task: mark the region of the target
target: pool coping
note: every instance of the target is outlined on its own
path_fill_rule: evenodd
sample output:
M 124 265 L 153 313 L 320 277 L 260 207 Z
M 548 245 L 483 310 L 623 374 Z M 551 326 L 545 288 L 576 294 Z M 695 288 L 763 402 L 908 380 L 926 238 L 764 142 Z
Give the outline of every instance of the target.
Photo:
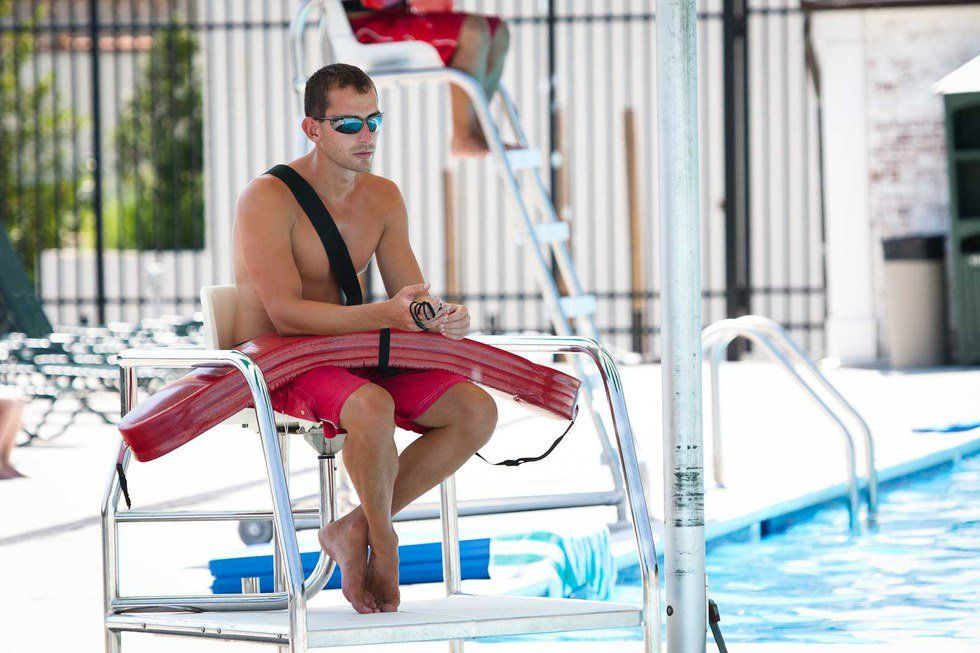
M 841 482 L 725 520 L 708 521 L 705 525 L 705 538 L 707 552 L 722 544 L 763 538 L 780 533 L 792 525 L 810 519 L 815 512 L 834 506 L 846 507 L 847 485 Z M 878 469 L 879 489 L 899 483 L 908 481 L 920 475 L 954 463 L 961 459 L 980 453 L 980 435 L 972 439 L 916 458 L 904 460 Z M 613 532 L 613 549 L 617 570 L 622 570 L 637 566 L 638 562 L 632 530 L 627 523 Z M 657 546 L 658 561 L 663 561 L 663 523 L 654 519 L 653 524 Z

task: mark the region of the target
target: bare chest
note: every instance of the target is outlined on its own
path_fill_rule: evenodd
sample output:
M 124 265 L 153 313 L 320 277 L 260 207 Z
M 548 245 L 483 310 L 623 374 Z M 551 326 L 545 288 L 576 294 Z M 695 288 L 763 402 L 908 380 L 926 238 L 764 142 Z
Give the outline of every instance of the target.
M 307 216 L 299 209 L 292 232 L 292 248 L 293 256 L 304 286 L 314 286 L 329 282 L 335 281 L 335 277 L 319 235 Z M 359 274 L 366 268 L 379 243 L 383 227 L 380 218 L 369 211 L 365 211 L 358 216 L 346 219 L 335 216 L 335 222 L 349 252 L 355 269 Z

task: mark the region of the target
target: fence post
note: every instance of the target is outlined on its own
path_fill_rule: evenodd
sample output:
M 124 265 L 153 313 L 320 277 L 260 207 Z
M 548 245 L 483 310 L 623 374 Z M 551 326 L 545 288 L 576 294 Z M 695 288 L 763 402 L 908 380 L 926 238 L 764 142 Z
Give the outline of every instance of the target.
M 106 324 L 106 309 L 103 212 L 102 199 L 102 164 L 101 147 L 102 143 L 101 122 L 99 47 L 99 15 L 98 10 L 99 0 L 90 0 L 90 27 L 92 82 L 93 153 L 92 158 L 92 169 L 94 185 L 93 208 L 96 233 L 96 280 L 97 323 L 101 325 Z
M 725 154 L 725 232 L 726 254 L 726 318 L 736 318 L 750 313 L 750 243 L 749 202 L 750 180 L 749 151 L 747 8 L 745 0 L 724 0 L 723 11 L 724 122 Z M 747 348 L 744 339 L 740 339 L 731 345 L 730 353 L 734 359 Z

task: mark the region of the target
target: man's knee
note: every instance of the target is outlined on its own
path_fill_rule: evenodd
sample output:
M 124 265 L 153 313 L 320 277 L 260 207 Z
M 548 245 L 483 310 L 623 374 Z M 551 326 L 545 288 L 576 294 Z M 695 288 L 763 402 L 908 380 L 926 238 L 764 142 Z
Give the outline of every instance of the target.
M 363 386 L 350 395 L 344 404 L 341 414 L 342 427 L 356 436 L 379 436 L 386 437 L 394 434 L 394 401 L 388 392 L 379 386 L 370 383 Z
M 496 403 L 486 391 L 473 384 L 464 384 L 458 397 L 455 413 L 460 424 L 464 425 L 466 434 L 472 437 L 480 447 L 489 440 L 496 426 L 498 416 Z
M 489 50 L 491 43 L 491 36 L 489 26 L 485 18 L 477 15 L 467 15 L 461 26 L 458 41 L 461 47 L 466 47 L 484 50 Z
M 510 40 L 510 30 L 506 22 L 501 21 L 494 31 L 492 39 L 492 52 L 495 57 L 501 57 L 505 55 L 509 48 Z

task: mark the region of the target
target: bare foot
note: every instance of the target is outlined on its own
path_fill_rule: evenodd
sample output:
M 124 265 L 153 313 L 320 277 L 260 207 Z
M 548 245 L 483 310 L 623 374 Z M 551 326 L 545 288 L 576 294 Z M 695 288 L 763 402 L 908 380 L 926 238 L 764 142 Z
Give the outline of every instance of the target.
M 12 466 L 8 465 L 6 466 L 0 467 L 0 480 L 6 480 L 16 478 L 23 478 L 27 477 Z
M 451 151 L 454 156 L 459 157 L 473 157 L 475 158 L 484 157 L 489 154 L 490 150 L 489 146 L 482 135 L 476 136 L 472 134 L 468 134 L 464 136 L 454 136 L 451 145 Z M 504 143 L 504 150 L 514 150 L 521 149 L 520 145 L 509 143 Z
M 379 611 L 377 603 L 366 586 L 367 570 L 367 527 L 352 519 L 345 518 L 327 525 L 319 531 L 318 538 L 321 546 L 330 558 L 335 560 L 341 571 L 341 579 L 342 593 L 358 613 L 367 614 Z
M 478 136 L 471 133 L 465 133 L 461 135 L 454 135 L 451 144 L 451 151 L 454 156 L 459 157 L 485 157 L 489 152 L 489 147 L 482 134 Z
M 379 607 L 382 612 L 396 612 L 400 604 L 399 573 L 399 560 L 397 538 L 392 532 L 395 541 L 387 541 L 383 547 L 372 544 L 367 577 L 367 587 L 375 598 Z

